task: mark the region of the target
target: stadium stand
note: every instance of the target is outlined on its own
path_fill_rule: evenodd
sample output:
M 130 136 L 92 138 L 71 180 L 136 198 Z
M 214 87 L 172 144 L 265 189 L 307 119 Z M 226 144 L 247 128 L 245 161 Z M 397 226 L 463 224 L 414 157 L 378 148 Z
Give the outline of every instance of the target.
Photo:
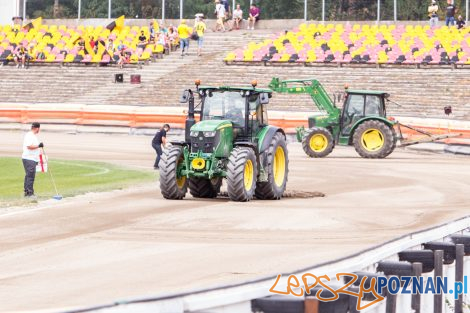
M 237 49 L 226 56 L 225 61 L 229 63 L 243 62 L 274 63 L 330 63 L 391 64 L 459 65 L 461 66 L 470 64 L 470 28 L 459 29 L 452 27 L 431 28 L 427 25 L 398 25 L 320 24 L 302 24 L 296 29 L 280 33 L 259 43 L 251 42 L 243 49 Z
M 119 62 L 119 50 L 124 49 L 127 58 L 126 63 L 131 64 L 136 64 L 148 61 L 153 57 L 160 57 L 164 52 L 165 46 L 157 42 L 151 42 L 144 47 L 138 45 L 139 34 L 143 31 L 146 37 L 150 39 L 150 31 L 148 26 L 128 26 L 108 28 L 104 26 L 89 26 L 67 27 L 63 25 L 42 25 L 40 21 L 28 23 L 25 27 L 6 25 L 0 26 L 0 63 L 5 65 L 13 61 L 15 53 L 21 46 L 25 48 L 29 56 L 29 61 L 33 63 L 43 63 L 78 64 L 82 63 L 113 64 Z M 96 39 L 96 47 L 92 47 L 89 42 Z

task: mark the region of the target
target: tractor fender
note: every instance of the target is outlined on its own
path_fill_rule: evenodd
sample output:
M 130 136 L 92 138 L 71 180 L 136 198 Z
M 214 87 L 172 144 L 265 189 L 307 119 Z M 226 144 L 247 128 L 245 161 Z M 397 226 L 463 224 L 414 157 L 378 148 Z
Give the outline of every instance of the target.
M 395 122 L 393 122 L 383 117 L 377 116 L 368 116 L 370 117 L 365 117 L 357 121 L 353 126 L 350 131 L 350 136 L 349 134 L 350 139 L 349 140 L 349 144 L 351 144 L 353 136 L 354 133 L 359 125 L 366 121 L 371 120 L 377 120 L 382 122 L 391 128 L 397 123 Z

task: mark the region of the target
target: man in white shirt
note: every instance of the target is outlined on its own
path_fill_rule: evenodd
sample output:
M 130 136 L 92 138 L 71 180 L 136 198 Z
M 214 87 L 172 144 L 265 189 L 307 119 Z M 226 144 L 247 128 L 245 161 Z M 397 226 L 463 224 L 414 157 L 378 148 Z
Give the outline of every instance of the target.
M 39 133 L 40 127 L 40 123 L 34 122 L 31 127 L 31 131 L 30 131 L 25 135 L 23 143 L 23 149 L 22 160 L 25 172 L 24 187 L 24 197 L 34 197 L 34 183 L 36 171 L 36 166 L 39 161 L 39 156 L 40 152 L 39 149 L 43 147 L 43 143 L 39 143 L 38 138 L 35 136 Z
M 235 25 L 235 27 L 237 30 L 240 29 L 240 24 L 243 20 L 243 12 L 240 7 L 240 4 L 237 4 L 236 10 L 234 10 L 233 14 L 233 18 Z
M 215 13 L 217 17 L 217 22 L 215 31 L 219 31 L 220 30 L 224 32 L 225 32 L 224 22 L 225 18 L 225 8 L 223 4 L 221 4 L 219 0 L 216 0 L 216 6 Z

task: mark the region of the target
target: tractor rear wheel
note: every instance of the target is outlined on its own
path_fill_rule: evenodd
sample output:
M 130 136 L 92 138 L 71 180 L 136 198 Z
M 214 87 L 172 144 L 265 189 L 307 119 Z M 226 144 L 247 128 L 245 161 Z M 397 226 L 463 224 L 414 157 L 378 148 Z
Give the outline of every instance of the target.
M 233 201 L 248 201 L 252 199 L 255 192 L 257 177 L 257 163 L 255 154 L 253 150 L 248 148 L 238 147 L 233 149 L 228 161 L 227 170 L 227 190 L 229 198 Z
M 267 151 L 267 159 L 268 167 L 267 165 L 268 182 L 258 182 L 256 188 L 255 194 L 258 199 L 269 200 L 277 200 L 281 198 L 286 188 L 288 177 L 288 152 L 284 135 L 281 133 L 277 133 L 272 139 L 269 147 Z
M 378 120 L 369 120 L 362 123 L 355 131 L 353 137 L 353 142 L 355 149 L 360 156 L 364 158 L 385 158 L 391 153 L 392 153 L 396 145 L 396 140 L 393 129 L 384 123 Z
M 181 175 L 181 171 L 184 167 L 184 159 L 183 148 L 175 146 L 170 148 L 163 153 L 162 158 L 160 162 L 160 186 L 161 192 L 164 198 L 169 199 L 183 199 L 187 192 L 188 181 L 186 176 Z
M 213 198 L 217 197 L 221 187 L 222 183 L 222 178 L 219 177 L 211 179 L 193 177 L 189 179 L 189 189 L 192 196 L 196 198 Z
M 313 127 L 307 131 L 302 140 L 302 146 L 305 152 L 309 157 L 316 158 L 320 158 L 325 157 L 331 153 L 334 147 L 334 141 L 333 137 L 331 133 L 328 129 L 321 127 Z

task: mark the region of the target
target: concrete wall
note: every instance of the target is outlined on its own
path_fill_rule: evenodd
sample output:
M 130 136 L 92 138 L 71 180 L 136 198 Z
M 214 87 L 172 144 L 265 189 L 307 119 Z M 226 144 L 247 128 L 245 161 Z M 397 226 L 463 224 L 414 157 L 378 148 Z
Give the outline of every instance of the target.
M 0 0 L 0 25 L 11 24 L 12 20 L 12 17 L 15 16 L 21 15 L 21 12 L 19 12 L 19 6 L 18 8 L 19 0 Z

